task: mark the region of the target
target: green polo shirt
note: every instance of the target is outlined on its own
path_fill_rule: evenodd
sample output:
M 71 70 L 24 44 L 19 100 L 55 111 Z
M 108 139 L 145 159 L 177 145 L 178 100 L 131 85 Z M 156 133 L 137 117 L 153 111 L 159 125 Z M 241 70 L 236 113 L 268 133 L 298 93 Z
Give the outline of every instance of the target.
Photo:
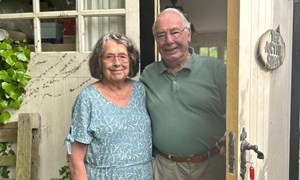
M 145 84 L 147 91 L 147 107 L 152 121 L 153 135 L 153 142 L 155 147 L 159 150 L 165 153 L 177 156 L 184 156 L 196 154 L 203 152 L 214 147 L 219 138 L 223 136 L 225 131 L 226 93 L 226 66 L 222 60 L 206 57 L 201 57 L 192 51 L 192 57 L 184 68 L 177 72 L 175 76 L 170 73 L 162 61 L 156 62 L 149 65 L 144 69 L 140 80 Z

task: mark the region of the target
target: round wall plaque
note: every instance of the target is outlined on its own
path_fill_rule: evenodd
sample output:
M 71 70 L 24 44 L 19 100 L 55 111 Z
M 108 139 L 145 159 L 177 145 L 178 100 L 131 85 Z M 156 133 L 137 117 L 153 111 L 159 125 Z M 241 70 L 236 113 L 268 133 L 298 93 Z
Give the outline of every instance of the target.
M 285 57 L 285 44 L 282 37 L 280 33 L 272 29 L 269 29 L 260 37 L 258 45 L 258 60 L 262 63 L 263 67 L 269 70 L 273 70 L 276 69 L 282 65 Z

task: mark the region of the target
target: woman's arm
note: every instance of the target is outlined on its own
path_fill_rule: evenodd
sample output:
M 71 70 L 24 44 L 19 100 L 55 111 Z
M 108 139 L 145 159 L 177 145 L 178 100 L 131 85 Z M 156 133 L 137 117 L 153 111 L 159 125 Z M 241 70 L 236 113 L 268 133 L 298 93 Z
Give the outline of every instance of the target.
M 73 180 L 87 180 L 88 178 L 84 162 L 85 157 L 88 145 L 87 144 L 83 144 L 75 141 L 71 144 L 71 156 L 70 154 L 68 158 L 69 160 L 69 165 L 71 173 L 72 179 Z

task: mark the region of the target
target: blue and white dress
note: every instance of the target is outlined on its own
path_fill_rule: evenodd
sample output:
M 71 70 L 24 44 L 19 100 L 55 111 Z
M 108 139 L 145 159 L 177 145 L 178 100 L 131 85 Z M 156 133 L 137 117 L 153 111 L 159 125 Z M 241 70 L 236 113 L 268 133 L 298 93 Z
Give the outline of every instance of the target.
M 88 145 L 88 147 L 85 159 L 85 164 L 89 180 L 153 180 L 152 171 L 152 148 L 151 123 L 146 108 L 145 89 L 142 83 L 132 80 L 132 93 L 128 105 L 124 107 L 120 107 L 110 102 L 96 89 L 91 85 L 87 86 L 78 96 L 73 106 L 72 113 L 72 122 L 70 132 L 66 139 L 67 146 L 69 155 L 71 152 L 71 143 L 75 141 Z

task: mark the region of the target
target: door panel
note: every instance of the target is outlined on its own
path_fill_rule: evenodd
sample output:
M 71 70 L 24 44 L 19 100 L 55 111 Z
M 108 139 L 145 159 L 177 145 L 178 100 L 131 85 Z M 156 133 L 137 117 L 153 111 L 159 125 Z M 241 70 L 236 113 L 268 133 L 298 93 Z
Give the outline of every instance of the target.
M 252 164 L 255 169 L 255 179 L 263 180 L 266 179 L 288 179 L 289 175 L 289 138 L 290 122 L 291 76 L 291 71 L 292 17 L 293 5 L 291 1 L 282 1 L 278 0 L 270 1 L 264 1 L 258 0 L 250 1 L 228 0 L 228 37 L 227 41 L 228 49 L 227 105 L 227 135 L 231 132 L 236 134 L 234 142 L 236 146 L 234 151 L 235 169 L 234 173 L 227 172 L 227 179 L 242 179 L 239 174 L 241 170 L 240 164 L 242 154 L 240 151 L 240 136 L 244 127 L 248 137 L 245 139 L 252 145 L 257 145 L 259 151 L 264 152 L 264 159 L 262 160 L 257 158 L 257 153 L 252 150 L 246 151 L 246 161 L 251 162 L 246 164 L 246 168 L 245 179 L 249 179 L 249 168 Z M 285 43 L 285 49 L 286 55 L 282 66 L 274 70 L 268 70 L 260 65 L 257 55 L 257 49 L 259 40 L 262 34 L 270 29 L 276 30 L 279 27 L 281 35 Z M 232 154 L 227 150 L 227 165 Z
M 26 13 L 5 12 L 1 11 L 4 1 L 0 3 L 0 19 L 8 21 L 15 20 L 23 21 L 29 19 L 33 22 L 34 34 L 34 40 L 30 42 L 32 49 L 31 58 L 28 71 L 32 79 L 27 86 L 22 107 L 17 111 L 12 113 L 11 121 L 16 121 L 19 113 L 40 113 L 41 117 L 41 140 L 39 150 L 40 161 L 39 164 L 39 179 L 46 179 L 59 178 L 59 172 L 60 168 L 67 165 L 66 156 L 66 147 L 64 144 L 64 139 L 68 132 L 71 119 L 71 111 L 72 105 L 76 97 L 83 88 L 96 80 L 91 78 L 88 67 L 88 58 L 94 44 L 102 34 L 112 31 L 116 31 L 124 33 L 132 39 L 138 48 L 140 44 L 139 5 L 139 0 L 90 0 L 86 1 L 76 0 L 65 1 L 55 0 L 49 0 L 48 3 L 52 2 L 55 7 L 50 11 L 42 9 L 47 5 L 41 0 L 32 1 L 33 5 L 31 9 Z M 42 41 L 41 32 L 43 28 L 42 23 L 50 21 L 54 26 L 48 33 L 57 30 L 56 26 L 58 22 L 62 22 L 66 18 L 70 18 L 76 29 L 71 38 L 69 33 L 61 44 L 50 43 L 44 44 Z M 28 3 L 28 1 L 22 0 L 11 0 L 6 2 L 20 2 Z M 42 49 L 45 45 L 52 49 L 46 52 Z M 73 6 L 71 8 L 62 8 L 66 3 Z M 72 43 L 72 50 L 66 48 Z M 110 18 L 118 16 L 122 18 Z M 62 31 L 62 28 L 57 29 Z

